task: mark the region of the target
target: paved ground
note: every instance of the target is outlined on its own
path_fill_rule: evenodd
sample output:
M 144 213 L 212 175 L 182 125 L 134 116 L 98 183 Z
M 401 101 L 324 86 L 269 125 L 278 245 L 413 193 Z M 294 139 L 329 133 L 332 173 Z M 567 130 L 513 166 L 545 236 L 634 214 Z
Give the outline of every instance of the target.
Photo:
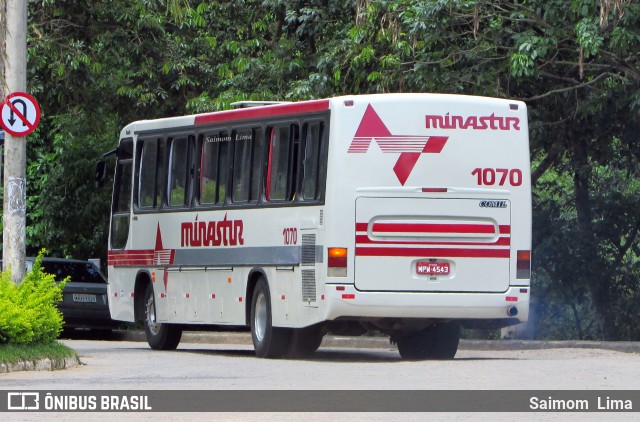
M 634 353 L 640 353 L 640 342 L 571 341 L 573 340 L 561 341 L 513 340 L 464 340 L 460 341 L 459 350 L 515 350 L 568 349 L 574 348 L 585 349 L 600 349 Z M 183 335 L 183 342 L 194 343 L 223 344 L 251 344 L 251 337 L 249 333 L 225 332 L 188 332 Z M 390 348 L 388 337 L 353 337 L 325 336 L 322 347 L 365 348 Z M 117 331 L 112 339 L 146 342 L 143 331 Z
M 545 341 L 523 340 L 461 340 L 459 350 L 532 350 L 555 349 L 592 349 L 609 350 L 630 353 L 640 353 L 640 342 L 608 342 L 586 341 Z M 251 337 L 249 332 L 238 333 L 234 332 L 185 332 L 182 339 L 182 343 L 225 345 L 251 345 Z M 326 336 L 322 344 L 323 348 L 332 347 L 356 349 L 385 349 L 396 350 L 386 337 L 350 337 Z M 80 362 L 74 359 L 69 359 L 53 361 L 47 359 L 37 362 L 21 362 L 10 365 L 0 364 L 0 373 L 37 370 L 57 370 L 75 366 Z M 118 341 L 146 342 L 143 331 L 129 330 L 131 331 L 115 331 L 109 340 Z M 72 339 L 102 340 L 89 331 L 76 331 L 73 335 Z
M 352 344 L 348 349 L 331 343 L 344 340 L 329 338 L 312 358 L 295 360 L 267 360 L 255 358 L 248 333 L 230 334 L 195 333 L 187 335 L 176 351 L 158 352 L 150 350 L 145 342 L 135 341 L 63 340 L 78 351 L 84 364 L 64 371 L 17 372 L 0 375 L 0 385 L 3 390 L 89 390 L 116 389 L 208 390 L 215 394 L 215 390 L 362 390 L 469 390 L 472 399 L 474 390 L 640 390 L 640 358 L 636 344 L 509 342 L 464 342 L 454 361 L 403 362 L 386 339 L 366 339 L 368 346 Z M 614 416 L 619 420 L 639 420 L 638 413 L 609 415 L 596 414 L 464 413 L 435 414 L 431 413 L 293 413 L 175 413 L 129 414 L 123 416 L 91 414 L 91 420 L 225 420 L 274 421 L 287 420 L 316 421 L 457 420 L 503 421 L 512 420 L 600 420 Z M 21 414 L 2 415 L 2 420 L 86 420 L 88 415 L 66 413 L 62 414 Z M 127 333 L 126 337 L 139 334 Z

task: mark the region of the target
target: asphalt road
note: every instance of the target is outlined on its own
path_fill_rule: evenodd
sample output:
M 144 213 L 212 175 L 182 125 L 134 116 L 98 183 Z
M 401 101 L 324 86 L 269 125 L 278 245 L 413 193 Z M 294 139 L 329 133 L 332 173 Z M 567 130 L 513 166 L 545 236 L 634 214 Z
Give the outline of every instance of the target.
M 63 342 L 78 351 L 83 365 L 61 371 L 16 372 L 0 375 L 1 388 L 44 389 L 349 389 L 594 389 L 640 389 L 640 354 L 597 349 L 485 350 L 460 350 L 453 361 L 403 361 L 395 348 L 351 348 L 323 347 L 309 358 L 293 360 L 268 360 L 256 358 L 250 345 L 242 344 L 219 344 L 181 343 L 176 351 L 151 351 L 145 342 L 118 341 L 64 340 Z
M 529 350 L 460 350 L 453 361 L 404 362 L 393 347 L 359 348 L 323 347 L 310 358 L 294 360 L 264 360 L 255 357 L 250 344 L 235 344 L 181 343 L 178 350 L 166 352 L 151 351 L 145 342 L 129 341 L 63 340 L 64 343 L 78 351 L 84 365 L 59 371 L 14 372 L 0 375 L 0 387 L 4 390 L 304 390 L 610 390 L 640 390 L 640 354 L 593 348 L 560 348 Z M 424 420 L 425 414 L 341 414 L 332 415 L 331 420 Z M 146 420 L 212 420 L 211 415 L 179 413 L 181 414 L 126 415 L 127 419 Z M 450 420 L 512 420 L 508 414 L 495 415 L 466 413 L 438 415 Z M 276 413 L 263 415 L 232 413 L 217 420 L 282 420 L 283 415 Z M 284 419 L 291 420 L 326 420 L 326 414 L 298 414 Z M 566 420 L 567 414 L 544 414 L 544 420 Z M 62 420 L 81 420 L 80 414 L 58 414 Z M 538 420 L 536 414 L 519 414 L 518 419 Z M 602 419 L 596 414 L 581 414 L 580 419 Z M 632 419 L 640 419 L 636 413 L 626 416 Z M 23 416 L 17 420 L 36 420 Z

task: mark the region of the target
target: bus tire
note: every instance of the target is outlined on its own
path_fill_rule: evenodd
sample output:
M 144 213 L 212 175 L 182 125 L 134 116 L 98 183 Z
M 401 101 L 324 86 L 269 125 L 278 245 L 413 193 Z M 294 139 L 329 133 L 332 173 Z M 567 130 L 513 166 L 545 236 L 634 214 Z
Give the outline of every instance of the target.
M 264 278 L 260 278 L 255 287 L 253 294 L 251 308 L 251 318 L 250 322 L 252 338 L 256 355 L 261 358 L 278 358 L 283 356 L 288 349 L 291 334 L 291 330 L 286 328 L 273 327 L 272 322 L 272 313 L 270 295 L 268 285 Z
M 291 336 L 290 343 L 287 355 L 293 357 L 303 357 L 314 353 L 321 345 L 324 335 L 321 324 L 317 324 L 315 325 L 298 329 L 293 329 Z
M 461 326 L 456 322 L 447 322 L 445 323 L 440 323 L 435 326 L 434 341 L 432 345 L 431 359 L 442 360 L 449 360 L 454 358 L 458 349 L 461 331 Z
M 156 313 L 154 293 L 152 284 L 148 284 L 145 293 L 144 307 L 145 313 L 144 328 L 147 341 L 150 347 L 155 350 L 172 350 L 176 349 L 181 339 L 182 329 L 177 325 L 156 322 Z
M 427 359 L 444 360 L 453 359 L 457 351 L 460 337 L 460 325 L 455 322 L 446 322 L 442 323 L 437 323 L 420 331 L 410 333 L 400 337 L 396 340 L 401 357 L 407 360 L 423 360 Z
M 434 333 L 433 326 L 428 327 L 428 328 L 418 331 L 407 333 L 398 337 L 395 341 L 397 344 L 400 355 L 404 360 L 420 360 L 429 359 L 433 341 Z

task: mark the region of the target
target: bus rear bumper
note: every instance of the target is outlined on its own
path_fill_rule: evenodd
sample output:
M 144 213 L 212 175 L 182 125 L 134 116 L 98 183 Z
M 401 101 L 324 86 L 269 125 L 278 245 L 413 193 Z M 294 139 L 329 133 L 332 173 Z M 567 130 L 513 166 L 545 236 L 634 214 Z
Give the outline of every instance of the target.
M 334 285 L 328 285 L 326 290 L 327 310 L 326 320 L 332 320 L 342 318 L 421 318 L 475 320 L 516 320 L 520 322 L 528 322 L 529 306 L 529 289 L 524 289 L 520 286 L 512 286 L 506 292 L 496 293 L 477 293 L 437 292 L 364 292 L 356 290 L 355 287 L 341 285 L 338 291 Z

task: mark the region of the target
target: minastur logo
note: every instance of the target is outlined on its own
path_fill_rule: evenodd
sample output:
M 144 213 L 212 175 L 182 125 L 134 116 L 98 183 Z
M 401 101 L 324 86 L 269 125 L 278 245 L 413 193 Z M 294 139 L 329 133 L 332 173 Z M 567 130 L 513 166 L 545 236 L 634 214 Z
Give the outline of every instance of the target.
M 369 103 L 347 153 L 367 153 L 372 141 L 375 141 L 383 153 L 394 153 L 400 155 L 393 169 L 398 179 L 403 187 L 421 155 L 427 153 L 440 153 L 448 140 L 447 136 L 427 136 L 393 135 L 389 130 L 371 105 Z

